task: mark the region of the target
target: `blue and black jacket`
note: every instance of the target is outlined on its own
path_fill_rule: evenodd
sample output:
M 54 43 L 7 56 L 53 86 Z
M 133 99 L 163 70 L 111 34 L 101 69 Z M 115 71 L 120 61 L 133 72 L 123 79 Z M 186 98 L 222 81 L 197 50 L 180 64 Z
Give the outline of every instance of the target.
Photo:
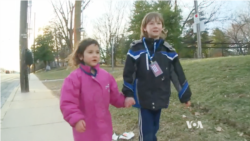
M 161 39 L 155 40 L 150 38 L 146 38 L 145 41 L 151 56 L 154 52 L 154 43 L 159 44 L 152 59 L 152 61 L 156 61 L 160 67 L 163 73 L 156 78 L 153 72 L 150 67 L 151 62 L 148 57 L 148 55 L 144 45 L 143 40 L 137 40 L 130 44 L 130 48 L 127 54 L 123 75 L 124 83 L 122 90 L 126 97 L 134 97 L 137 104 L 133 107 L 155 110 L 163 108 L 167 108 L 169 104 L 169 100 L 171 93 L 171 80 L 179 94 L 178 95 L 181 103 L 185 103 L 190 100 L 191 96 L 191 91 L 190 89 L 181 65 L 178 58 L 178 54 L 176 53 L 174 48 L 165 41 Z

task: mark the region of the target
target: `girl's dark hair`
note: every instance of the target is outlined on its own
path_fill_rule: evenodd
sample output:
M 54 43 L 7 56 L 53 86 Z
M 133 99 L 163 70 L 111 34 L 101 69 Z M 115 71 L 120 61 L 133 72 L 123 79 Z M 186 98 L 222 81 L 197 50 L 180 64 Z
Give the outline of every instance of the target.
M 87 47 L 92 44 L 97 45 L 98 47 L 100 46 L 98 42 L 96 40 L 89 38 L 82 40 L 75 49 L 69 56 L 69 62 L 68 60 L 69 66 L 73 69 L 78 68 L 80 63 L 83 62 L 83 61 L 79 59 L 82 55 L 83 57 L 83 54 Z

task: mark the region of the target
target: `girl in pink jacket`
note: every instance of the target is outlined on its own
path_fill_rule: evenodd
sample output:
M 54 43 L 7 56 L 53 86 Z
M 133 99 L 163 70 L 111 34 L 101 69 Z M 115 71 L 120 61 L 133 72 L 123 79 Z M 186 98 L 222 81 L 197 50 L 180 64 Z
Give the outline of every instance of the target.
M 99 65 L 100 56 L 99 51 L 99 45 L 97 41 L 92 39 L 85 39 L 79 44 L 77 49 L 72 53 L 70 62 L 71 66 L 80 66 L 75 70 L 65 79 L 61 90 L 60 107 L 62 113 L 65 120 L 69 123 L 73 130 L 74 140 L 77 141 L 112 141 L 112 132 L 113 134 L 111 115 L 109 109 L 109 103 L 118 108 L 123 107 L 129 107 L 135 104 L 133 99 L 127 98 L 126 100 L 123 94 L 119 92 L 115 79 L 105 70 L 100 68 Z

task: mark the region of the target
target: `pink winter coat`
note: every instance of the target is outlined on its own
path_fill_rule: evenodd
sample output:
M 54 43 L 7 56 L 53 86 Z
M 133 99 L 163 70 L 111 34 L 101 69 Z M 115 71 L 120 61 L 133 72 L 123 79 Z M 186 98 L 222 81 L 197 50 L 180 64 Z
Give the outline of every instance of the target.
M 90 67 L 81 64 L 79 68 L 74 71 L 65 79 L 61 90 L 60 107 L 62 113 L 65 120 L 72 126 L 74 138 L 75 141 L 112 141 L 112 133 L 113 135 L 111 115 L 109 109 L 109 103 L 117 107 L 124 107 L 124 103 L 125 99 L 124 95 L 119 92 L 115 79 L 106 70 L 101 69 L 98 64 L 95 68 L 97 72 L 95 78 L 90 72 Z M 74 127 L 79 120 L 84 120 L 86 124 L 86 128 L 85 132 L 81 133 L 76 131 Z

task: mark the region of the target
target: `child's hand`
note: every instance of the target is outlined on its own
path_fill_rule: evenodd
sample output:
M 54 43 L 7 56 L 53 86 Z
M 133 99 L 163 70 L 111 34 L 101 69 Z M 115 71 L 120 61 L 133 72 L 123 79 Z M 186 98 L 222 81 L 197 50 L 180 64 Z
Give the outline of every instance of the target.
M 191 106 L 191 102 L 189 101 L 188 100 L 185 104 L 186 109 L 187 108 Z
M 134 98 L 130 97 L 127 97 L 125 100 L 124 105 L 127 109 L 128 108 L 135 104 L 135 102 Z
M 75 127 L 76 131 L 80 132 L 84 132 L 86 129 L 86 124 L 84 120 L 81 120 L 77 122 Z

